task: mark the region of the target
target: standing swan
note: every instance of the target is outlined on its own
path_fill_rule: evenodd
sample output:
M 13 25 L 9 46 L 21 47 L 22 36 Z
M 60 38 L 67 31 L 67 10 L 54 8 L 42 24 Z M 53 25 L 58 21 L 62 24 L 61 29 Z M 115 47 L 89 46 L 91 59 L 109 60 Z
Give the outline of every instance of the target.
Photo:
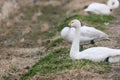
M 75 19 L 76 20 L 72 20 L 68 25 L 75 28 L 76 29 L 74 39 L 72 43 L 71 50 L 70 51 L 70 55 L 71 59 L 75 60 L 78 59 L 86 59 L 96 62 L 105 61 L 112 62 L 110 63 L 115 62 L 119 62 L 120 61 L 120 57 L 117 56 L 120 56 L 120 50 L 118 49 L 113 49 L 105 47 L 95 47 L 89 48 L 83 51 L 79 52 L 79 45 L 80 39 L 79 41 L 80 37 L 80 32 L 81 24 L 79 20 Z
M 111 13 L 112 9 L 118 8 L 119 6 L 119 1 L 117 0 L 108 0 L 107 4 L 100 3 L 96 3 L 96 2 L 90 4 L 84 11 L 90 13 L 96 14 L 100 14 L 109 15 Z

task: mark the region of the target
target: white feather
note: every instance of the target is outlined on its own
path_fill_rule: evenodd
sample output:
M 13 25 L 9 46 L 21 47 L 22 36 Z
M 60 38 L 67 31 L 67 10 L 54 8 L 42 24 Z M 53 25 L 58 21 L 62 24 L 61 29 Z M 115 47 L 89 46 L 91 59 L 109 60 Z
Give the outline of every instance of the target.
M 120 60 L 120 57 L 116 60 L 112 59 L 114 56 L 114 58 L 119 55 L 120 56 L 120 50 L 118 49 L 113 49 L 105 47 L 95 47 L 89 48 L 83 51 L 79 52 L 79 40 L 80 42 L 81 44 L 81 41 L 78 39 L 80 39 L 80 32 L 81 24 L 79 20 L 73 20 L 71 26 L 74 26 L 76 30 L 75 33 L 74 39 L 72 43 L 72 45 L 70 51 L 70 55 L 71 59 L 75 60 L 78 59 L 86 59 L 96 62 L 98 62 L 106 60 L 106 58 L 110 57 L 110 61 L 108 62 L 116 62 Z

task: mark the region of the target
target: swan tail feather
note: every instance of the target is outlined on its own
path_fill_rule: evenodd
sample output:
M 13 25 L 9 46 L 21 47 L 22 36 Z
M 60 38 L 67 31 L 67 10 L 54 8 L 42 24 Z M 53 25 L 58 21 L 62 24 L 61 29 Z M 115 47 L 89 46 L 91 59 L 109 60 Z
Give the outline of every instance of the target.
M 115 56 L 109 57 L 108 62 L 113 63 L 115 63 L 120 62 L 120 54 L 119 56 Z

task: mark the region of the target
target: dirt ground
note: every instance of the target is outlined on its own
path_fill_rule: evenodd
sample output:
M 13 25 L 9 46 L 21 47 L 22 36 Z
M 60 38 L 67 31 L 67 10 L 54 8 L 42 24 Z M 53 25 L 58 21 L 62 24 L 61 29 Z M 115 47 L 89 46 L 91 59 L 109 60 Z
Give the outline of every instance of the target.
M 37 53 L 44 52 L 44 47 L 28 48 L 14 48 L 10 47 L 12 48 L 1 48 L 0 51 L 0 77 L 2 77 L 2 76 L 7 74 L 8 76 L 8 74 L 13 76 L 14 77 L 19 76 L 17 75 L 21 75 L 27 71 L 27 69 L 40 59 L 41 56 L 39 55 L 42 55 Z M 107 46 L 112 48 L 116 48 L 120 49 L 120 6 L 118 9 L 114 10 L 113 14 L 111 15 L 114 15 L 117 19 L 113 21 L 113 22 L 108 25 L 107 26 L 108 31 L 107 29 L 107 31 L 110 37 L 111 41 L 108 42 L 98 43 L 98 44 L 102 46 L 105 43 L 104 47 L 105 46 Z M 69 15 L 75 11 L 79 10 L 79 13 L 83 13 L 82 8 L 90 3 L 94 1 L 98 2 L 98 0 L 89 0 L 91 1 L 85 0 L 73 0 L 68 4 L 63 7 L 69 10 L 65 13 L 68 15 Z M 109 79 L 113 79 L 117 80 L 120 79 L 120 63 L 116 64 L 112 64 L 112 71 L 108 77 Z M 40 2 L 36 4 L 46 5 L 51 4 L 61 5 L 62 6 L 60 2 L 58 1 L 52 1 L 48 3 L 46 2 L 47 3 L 43 3 L 41 4 Z M 99 0 L 99 2 L 105 2 L 105 0 Z M 30 1 L 30 0 L 28 2 L 28 3 L 27 2 L 26 0 L 25 4 L 27 4 L 28 4 Z M 0 2 L 0 7 L 2 4 L 2 2 Z M 5 0 L 1 0 L 3 1 Z M 85 4 L 82 4 L 83 3 Z M 77 5 L 74 5 L 75 4 Z M 72 6 L 73 5 L 75 6 Z
M 112 45 L 115 49 L 116 48 L 120 49 L 120 6 L 119 8 L 115 10 L 113 14 L 117 17 L 117 19 L 111 23 L 110 28 L 108 30 L 109 34 L 113 40 L 114 42 L 114 44 Z M 118 64 L 113 64 L 112 67 L 111 78 L 112 78 L 116 80 L 120 79 L 120 63 L 116 63 Z

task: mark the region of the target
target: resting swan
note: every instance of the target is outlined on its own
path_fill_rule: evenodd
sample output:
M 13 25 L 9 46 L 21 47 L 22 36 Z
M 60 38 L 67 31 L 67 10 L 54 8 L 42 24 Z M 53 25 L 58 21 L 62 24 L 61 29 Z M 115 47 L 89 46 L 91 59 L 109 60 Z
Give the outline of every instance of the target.
M 107 4 L 100 3 L 96 3 L 96 2 L 90 4 L 84 11 L 90 13 L 96 14 L 100 14 L 109 15 L 111 13 L 112 9 L 118 8 L 119 6 L 119 1 L 117 0 L 108 0 Z
M 117 56 L 120 56 L 120 50 L 118 49 L 113 49 L 105 47 L 95 47 L 89 48 L 83 51 L 79 52 L 79 44 L 80 40 L 79 39 L 81 38 L 80 35 L 81 24 L 79 20 L 75 19 L 76 20 L 72 20 L 68 25 L 75 28 L 76 29 L 75 32 L 74 40 L 73 40 L 70 52 L 70 56 L 72 60 L 81 59 L 86 59 L 96 62 L 105 61 L 112 62 L 110 63 L 115 62 L 119 62 L 120 61 L 120 57 Z
M 81 38 L 80 37 L 81 44 L 80 45 L 88 44 L 93 43 L 93 45 L 96 41 L 105 40 L 109 40 L 109 39 L 108 35 L 101 31 L 94 28 L 95 27 L 82 26 L 80 30 L 80 34 Z M 75 35 L 75 28 L 66 27 L 62 29 L 61 33 L 61 37 L 65 40 L 71 43 L 72 43 L 73 40 Z

